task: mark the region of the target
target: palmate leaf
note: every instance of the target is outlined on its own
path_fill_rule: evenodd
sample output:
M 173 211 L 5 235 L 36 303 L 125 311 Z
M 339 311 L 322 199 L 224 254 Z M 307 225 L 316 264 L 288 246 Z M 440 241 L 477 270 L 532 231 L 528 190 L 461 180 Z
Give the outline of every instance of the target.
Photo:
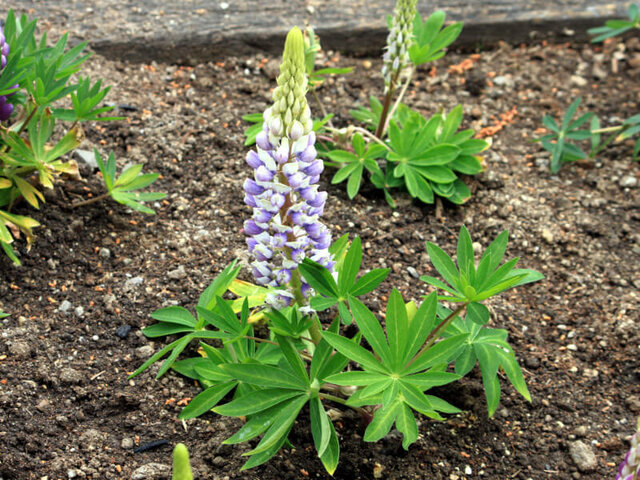
M 545 277 L 541 274 L 533 270 L 514 268 L 519 259 L 515 258 L 499 266 L 505 254 L 508 237 L 508 233 L 504 231 L 496 238 L 483 254 L 476 268 L 471 239 L 466 227 L 462 226 L 459 237 L 457 251 L 457 265 L 450 256 L 439 247 L 431 242 L 427 242 L 426 248 L 432 263 L 438 272 L 445 279 L 445 283 L 436 278 L 428 276 L 421 276 L 422 280 L 438 288 L 445 290 L 451 296 L 443 297 L 453 301 L 469 304 L 481 302 L 510 288 L 520 285 L 537 281 Z M 471 308 L 480 308 L 473 305 Z
M 500 367 L 504 370 L 509 380 L 519 393 L 530 402 L 531 398 L 522 373 L 512 349 L 507 341 L 507 331 L 502 329 L 494 329 L 481 326 L 468 312 L 464 319 L 456 318 L 444 334 L 456 336 L 463 334 L 468 334 L 468 341 L 462 344 L 462 352 L 455 360 L 455 372 L 462 376 L 466 375 L 477 362 L 480 366 L 488 409 L 490 417 L 494 414 L 499 403 L 500 395 L 500 388 L 498 374 Z M 446 315 L 448 311 L 444 310 L 441 315 Z
M 460 345 L 469 335 L 464 333 L 442 341 L 416 355 L 435 325 L 436 295 L 432 294 L 410 317 L 406 306 L 399 292 L 394 290 L 390 295 L 386 310 L 386 335 L 379 322 L 366 306 L 356 299 L 350 299 L 349 303 L 357 326 L 371 347 L 375 355 L 351 341 L 332 332 L 323 332 L 323 339 L 344 356 L 360 364 L 361 370 L 337 373 L 327 377 L 324 381 L 340 385 L 361 386 L 346 404 L 356 407 L 369 405 L 382 406 L 377 409 L 373 420 L 366 430 L 364 440 L 375 441 L 386 435 L 394 423 L 404 436 L 403 446 L 406 448 L 417 439 L 417 429 L 411 408 L 434 418 L 441 418 L 423 392 L 434 386 L 445 384 L 457 379 L 459 375 L 428 371 L 432 366 L 446 364 L 457 355 Z M 453 411 L 456 407 L 448 406 L 447 410 Z

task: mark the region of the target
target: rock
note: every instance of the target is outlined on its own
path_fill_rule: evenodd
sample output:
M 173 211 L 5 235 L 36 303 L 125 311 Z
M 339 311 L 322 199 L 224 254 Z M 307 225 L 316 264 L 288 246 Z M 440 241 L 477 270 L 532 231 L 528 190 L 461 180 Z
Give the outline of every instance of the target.
M 494 84 L 494 85 L 499 86 L 512 87 L 514 83 L 512 78 L 511 78 L 507 76 L 497 76 L 492 80 Z
M 583 426 L 579 426 L 574 430 L 574 434 L 577 436 L 575 437 L 584 437 L 587 435 L 588 429 L 586 426 L 582 425 Z
M 167 273 L 167 276 L 169 279 L 176 280 L 184 279 L 187 276 L 184 265 L 180 265 L 177 269 L 172 270 Z
M 536 357 L 529 356 L 525 357 L 524 362 L 526 367 L 532 369 L 536 369 L 540 367 L 540 359 Z
M 134 443 L 133 439 L 126 437 L 122 439 L 121 444 L 121 448 L 125 449 L 129 449 L 133 448 L 134 444 Z
M 81 383 L 84 377 L 82 373 L 72 368 L 67 367 L 67 368 L 62 369 L 60 373 L 59 378 L 62 382 L 72 384 L 77 384 Z
M 630 411 L 634 413 L 640 413 L 640 397 L 636 395 L 629 395 L 625 400 L 625 404 Z
M 155 463 L 149 463 L 140 467 L 133 472 L 131 478 L 133 480 L 150 480 L 159 479 L 167 477 L 171 474 L 171 467 L 167 465 L 163 464 Z
M 595 470 L 597 466 L 597 458 L 591 446 L 581 440 L 569 443 L 569 452 L 572 459 L 581 472 L 591 472 Z
M 84 308 L 81 306 L 79 306 L 74 309 L 75 316 L 82 317 L 84 314 Z
M 570 79 L 570 83 L 575 86 L 582 87 L 586 86 L 588 82 L 585 78 L 578 75 L 572 75 Z
M 97 171 L 99 168 L 95 157 L 94 152 L 87 150 L 77 149 L 73 152 L 75 158 L 89 167 L 94 171 Z
M 619 182 L 619 185 L 624 188 L 634 188 L 638 185 L 638 181 L 636 177 L 632 175 L 629 175 L 622 177 Z
M 550 229 L 545 229 L 547 228 L 543 229 L 541 235 L 544 240 L 549 244 L 553 244 L 554 238 L 553 234 Z
M 125 284 L 125 288 L 129 288 L 127 289 L 133 288 L 140 285 L 144 282 L 144 278 L 140 276 L 136 276 L 126 280 Z
M 145 345 L 136 349 L 136 357 L 140 359 L 146 359 L 152 355 L 153 355 L 154 351 L 153 347 L 150 345 Z
M 126 339 L 128 336 L 131 330 L 131 326 L 126 324 L 118 327 L 116 331 L 116 336 L 117 336 L 121 339 Z
M 420 275 L 418 273 L 414 267 L 410 266 L 407 268 L 408 273 L 414 278 L 418 279 Z
M 111 257 L 111 252 L 108 248 L 104 247 L 101 247 L 98 253 L 101 259 L 105 260 Z
M 31 345 L 26 342 L 18 341 L 16 342 L 12 342 L 9 346 L 9 353 L 14 356 L 20 359 L 27 358 L 31 356 L 32 350 Z
M 71 309 L 72 305 L 68 300 L 64 300 L 60 305 L 58 308 L 58 311 L 65 313 L 69 311 Z
M 103 440 L 103 434 L 97 430 L 93 429 L 88 429 L 81 435 L 79 439 L 81 444 L 84 449 L 89 450 L 95 450 L 99 447 Z

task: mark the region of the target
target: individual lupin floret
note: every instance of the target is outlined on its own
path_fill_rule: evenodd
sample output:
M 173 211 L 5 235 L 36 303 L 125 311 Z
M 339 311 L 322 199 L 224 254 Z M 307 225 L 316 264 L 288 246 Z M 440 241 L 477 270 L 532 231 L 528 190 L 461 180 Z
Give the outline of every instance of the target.
M 412 39 L 412 28 L 414 19 L 416 15 L 416 8 L 417 0 L 398 0 L 396 5 L 391 28 L 387 38 L 387 43 L 386 50 L 383 57 L 384 62 L 382 70 L 382 74 L 385 82 L 385 89 L 389 90 L 394 82 L 409 62 L 409 49 Z
M 9 44 L 6 40 L 2 26 L 0 26 L 0 76 L 2 71 L 6 66 L 10 48 Z M 12 104 L 7 102 L 7 96 L 3 95 L 0 95 L 0 122 L 6 120 L 10 117 L 12 113 L 14 108 Z
M 631 437 L 631 448 L 627 453 L 623 462 L 619 467 L 617 477 L 616 475 L 616 480 L 636 480 L 640 479 L 640 417 L 638 420 L 637 432 Z
M 317 182 L 323 169 L 323 160 L 316 159 L 315 136 L 310 112 L 306 99 L 307 83 L 304 59 L 304 46 L 302 34 L 297 27 L 288 32 L 281 69 L 273 95 L 274 104 L 264 112 L 263 130 L 256 136 L 256 150 L 248 153 L 246 161 L 254 170 L 254 178 L 244 181 L 245 203 L 253 208 L 253 218 L 245 222 L 244 229 L 248 236 L 247 243 L 254 260 L 251 264 L 254 277 L 259 284 L 274 287 L 286 287 L 267 299 L 274 308 L 281 308 L 288 305 L 294 300 L 300 302 L 311 290 L 299 278 L 296 267 L 307 257 L 331 269 L 334 263 L 328 249 L 332 240 L 328 228 L 318 219 L 323 212 L 327 194 L 318 190 Z

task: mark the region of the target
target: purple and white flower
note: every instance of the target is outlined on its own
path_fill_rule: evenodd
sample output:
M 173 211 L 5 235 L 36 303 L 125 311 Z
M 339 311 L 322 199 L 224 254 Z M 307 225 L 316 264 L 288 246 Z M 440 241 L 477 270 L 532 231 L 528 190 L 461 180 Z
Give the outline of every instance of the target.
M 247 179 L 244 184 L 245 203 L 254 209 L 252 219 L 246 221 L 244 231 L 248 235 L 247 244 L 253 259 L 251 263 L 253 274 L 258 284 L 271 287 L 283 287 L 275 293 L 268 295 L 267 302 L 274 308 L 282 308 L 289 305 L 298 298 L 306 298 L 310 293 L 310 289 L 297 272 L 298 265 L 307 257 L 332 270 L 335 262 L 328 250 L 332 238 L 328 228 L 318 219 L 325 206 L 327 194 L 318 190 L 317 184 L 324 165 L 317 157 L 311 114 L 306 100 L 307 82 L 304 61 L 304 51 L 302 35 L 299 29 L 293 29 L 287 37 L 281 70 L 273 96 L 274 104 L 264 112 L 263 130 L 256 136 L 256 151 L 250 151 L 245 159 L 254 172 L 253 179 Z

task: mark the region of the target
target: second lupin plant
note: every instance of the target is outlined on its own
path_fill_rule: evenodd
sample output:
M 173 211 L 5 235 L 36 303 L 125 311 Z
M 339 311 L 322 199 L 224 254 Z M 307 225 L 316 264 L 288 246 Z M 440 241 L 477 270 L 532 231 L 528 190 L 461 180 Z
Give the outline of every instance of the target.
M 246 419 L 244 425 L 223 443 L 233 444 L 255 440 L 242 469 L 254 468 L 272 458 L 288 441 L 289 433 L 306 405 L 314 444 L 324 468 L 332 475 L 338 466 L 340 444 L 332 419 L 344 408 L 356 409 L 366 425 L 364 441 L 376 441 L 387 435 L 393 425 L 402 433 L 405 450 L 418 439 L 417 413 L 437 420 L 461 410 L 428 391 L 459 379 L 479 364 L 490 416 L 496 411 L 500 396 L 499 371 L 503 371 L 519 393 L 531 399 L 505 330 L 489 328 L 489 311 L 482 302 L 507 289 L 543 278 L 536 271 L 515 269 L 516 258 L 500 265 L 507 247 L 507 232 L 500 233 L 476 264 L 471 237 L 464 226 L 460 232 L 456 264 L 440 247 L 427 243 L 427 251 L 435 268 L 445 281 L 425 275 L 422 280 L 446 293 L 441 297 L 434 291 L 419 304 L 405 302 L 396 288 L 390 293 L 383 324 L 358 297 L 372 291 L 387 277 L 387 269 L 376 269 L 358 277 L 362 261 L 361 239 L 355 236 L 350 246 L 346 234 L 330 246 L 330 233 L 319 221 L 327 194 L 317 191 L 318 166 L 306 97 L 302 33 L 295 27 L 287 37 L 278 88 L 274 92 L 274 105 L 265 111 L 263 129 L 256 139 L 257 151 L 248 154 L 247 161 L 254 170 L 254 178 L 245 182 L 245 200 L 253 209 L 253 218 L 244 225 L 253 259 L 251 267 L 258 286 L 237 279 L 240 269 L 233 261 L 202 294 L 193 313 L 184 307 L 170 306 L 150 315 L 159 322 L 142 330 L 149 337 L 183 334 L 155 354 L 134 373 L 134 377 L 168 354 L 157 372 L 158 378 L 171 369 L 198 381 L 205 388 L 179 414 L 183 420 L 210 412 Z M 194 338 L 200 341 L 198 357 L 177 359 Z M 354 322 L 359 333 L 350 338 L 341 333 L 341 325 Z M 262 336 L 253 328 L 256 320 L 263 321 Z M 237 296 L 235 300 L 223 298 L 229 291 Z M 448 309 L 438 301 L 446 299 L 453 308 Z M 330 314 L 335 305 L 338 313 L 332 321 Z

